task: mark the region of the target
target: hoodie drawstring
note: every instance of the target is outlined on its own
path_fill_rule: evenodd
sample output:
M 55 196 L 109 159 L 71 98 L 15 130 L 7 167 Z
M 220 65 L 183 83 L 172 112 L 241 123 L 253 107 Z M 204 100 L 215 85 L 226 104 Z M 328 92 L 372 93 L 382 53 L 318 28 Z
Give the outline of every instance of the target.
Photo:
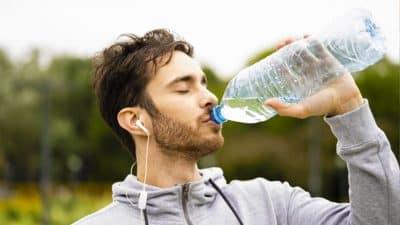
M 223 193 L 222 191 L 216 184 L 212 179 L 207 180 L 210 182 L 212 186 L 222 197 L 225 202 L 229 207 L 232 212 L 238 221 L 240 225 L 244 225 L 244 224 L 240 218 L 238 214 L 232 205 L 227 198 Z M 147 213 L 146 209 L 145 209 L 143 210 L 142 210 L 144 217 L 145 225 L 149 225 Z
M 227 198 L 223 193 L 221 190 L 215 183 L 212 179 L 209 179 L 209 181 L 213 187 L 222 197 L 233 213 L 238 221 L 240 225 L 244 225 L 238 214 L 235 210 L 234 208 Z
M 147 213 L 146 209 L 143 209 L 142 212 L 144 216 L 145 225 L 149 225 Z

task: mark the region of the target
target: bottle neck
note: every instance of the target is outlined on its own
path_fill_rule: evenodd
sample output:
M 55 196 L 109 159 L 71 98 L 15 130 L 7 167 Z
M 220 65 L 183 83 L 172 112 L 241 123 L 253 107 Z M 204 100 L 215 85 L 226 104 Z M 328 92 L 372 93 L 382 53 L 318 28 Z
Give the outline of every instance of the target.
M 214 107 L 211 112 L 211 120 L 218 124 L 223 124 L 221 123 L 227 122 L 227 120 L 222 114 L 221 110 L 223 106 L 224 105 L 218 105 Z

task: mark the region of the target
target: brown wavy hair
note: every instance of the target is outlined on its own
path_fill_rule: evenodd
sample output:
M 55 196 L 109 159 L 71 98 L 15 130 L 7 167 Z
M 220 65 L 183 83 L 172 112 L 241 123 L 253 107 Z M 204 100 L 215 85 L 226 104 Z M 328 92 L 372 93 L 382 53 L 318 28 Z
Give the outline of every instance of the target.
M 159 68 L 169 63 L 172 57 L 173 51 L 181 51 L 191 57 L 193 56 L 193 49 L 192 45 L 165 29 L 157 29 L 148 32 L 141 37 L 133 34 L 124 34 L 119 37 L 126 39 L 123 41 L 118 41 L 94 56 L 92 62 L 93 67 L 92 86 L 96 95 L 101 115 L 107 124 L 125 147 L 132 155 L 135 159 L 135 144 L 133 139 L 129 132 L 122 128 L 117 121 L 117 115 L 121 109 L 127 107 L 138 106 L 146 110 L 150 116 L 154 116 L 158 111 L 149 96 L 145 91 L 146 86 Z

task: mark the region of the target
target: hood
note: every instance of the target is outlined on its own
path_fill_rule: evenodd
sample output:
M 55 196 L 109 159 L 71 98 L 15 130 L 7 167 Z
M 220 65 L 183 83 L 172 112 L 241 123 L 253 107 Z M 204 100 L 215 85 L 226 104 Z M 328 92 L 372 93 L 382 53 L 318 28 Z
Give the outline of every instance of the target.
M 226 181 L 220 168 L 212 167 L 214 168 L 200 169 L 199 172 L 202 178 L 200 180 L 186 184 L 188 187 L 188 191 L 189 201 L 196 206 L 204 205 L 213 201 L 218 193 L 208 180 L 210 179 L 221 188 L 226 187 Z M 150 213 L 153 212 L 159 213 L 168 212 L 175 210 L 179 210 L 179 207 L 174 207 L 181 201 L 182 189 L 183 184 L 178 184 L 169 188 L 161 188 L 154 186 L 146 185 L 146 190 L 148 194 L 146 210 Z M 137 180 L 137 177 L 133 175 L 128 175 L 124 181 L 115 183 L 112 185 L 113 200 L 125 204 L 132 205 L 137 208 L 138 204 L 139 194 L 142 189 L 143 183 Z

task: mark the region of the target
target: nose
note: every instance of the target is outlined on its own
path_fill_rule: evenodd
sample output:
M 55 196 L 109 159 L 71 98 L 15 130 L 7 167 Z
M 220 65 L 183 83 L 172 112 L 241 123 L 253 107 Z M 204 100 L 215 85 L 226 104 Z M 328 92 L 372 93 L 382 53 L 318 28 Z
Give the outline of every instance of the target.
M 200 101 L 200 106 L 203 108 L 209 108 L 211 110 L 218 102 L 218 98 L 210 91 L 206 88 L 204 88 L 203 95 Z

